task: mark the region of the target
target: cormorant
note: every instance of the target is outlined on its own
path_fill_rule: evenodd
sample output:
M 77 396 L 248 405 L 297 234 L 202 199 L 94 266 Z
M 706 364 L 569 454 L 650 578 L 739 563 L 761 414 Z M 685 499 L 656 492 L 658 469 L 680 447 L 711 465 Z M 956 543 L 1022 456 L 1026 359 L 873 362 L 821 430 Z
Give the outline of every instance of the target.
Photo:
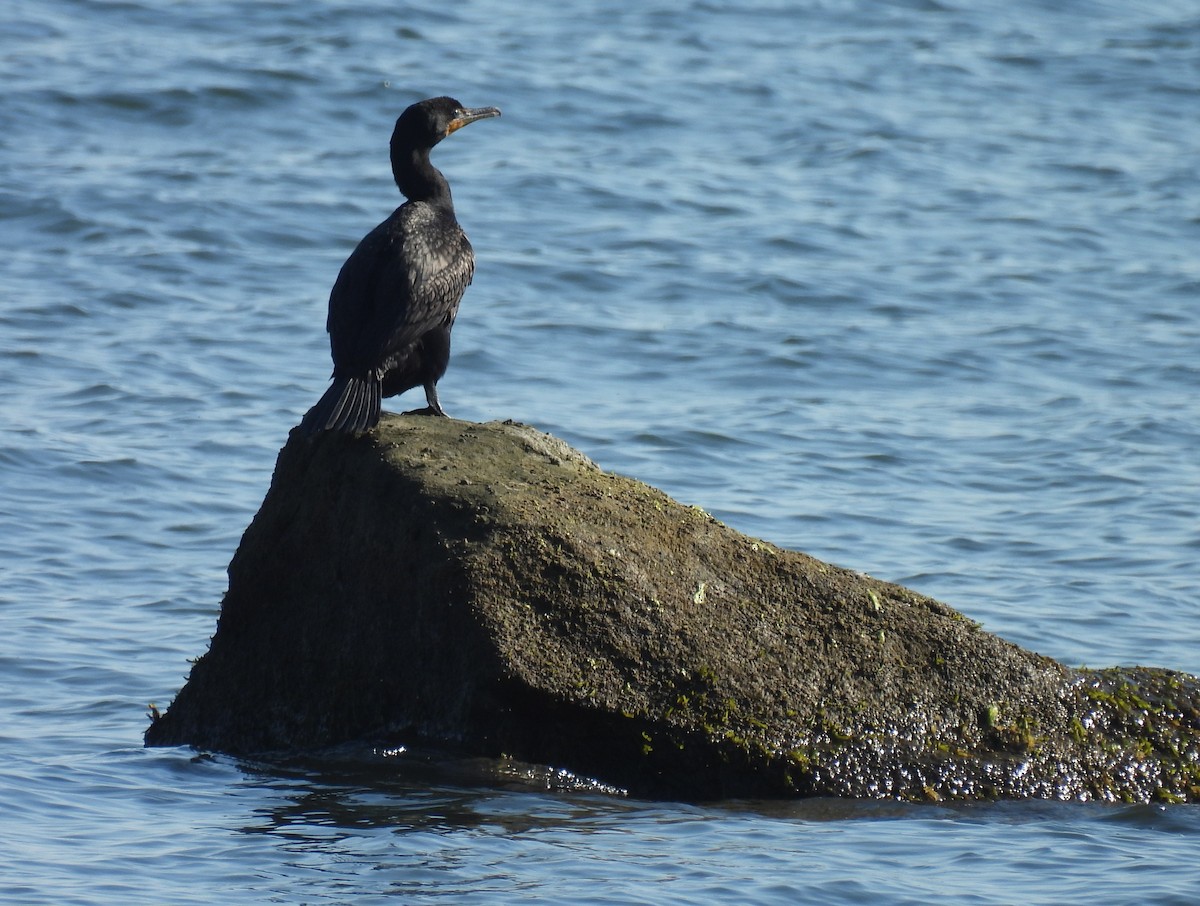
M 411 105 L 398 117 L 389 147 L 394 180 L 407 201 L 365 237 L 343 265 L 330 294 L 327 323 L 334 366 L 333 383 L 302 420 L 301 427 L 307 435 L 327 430 L 355 433 L 372 429 L 379 421 L 382 398 L 397 395 L 420 385 L 424 388 L 428 406 L 420 413 L 445 416 L 435 387 L 448 366 L 451 331 L 460 301 L 474 271 L 474 253 L 455 216 L 450 189 L 445 177 L 430 163 L 430 150 L 447 135 L 474 121 L 501 115 L 496 107 L 467 108 L 451 97 L 436 97 Z

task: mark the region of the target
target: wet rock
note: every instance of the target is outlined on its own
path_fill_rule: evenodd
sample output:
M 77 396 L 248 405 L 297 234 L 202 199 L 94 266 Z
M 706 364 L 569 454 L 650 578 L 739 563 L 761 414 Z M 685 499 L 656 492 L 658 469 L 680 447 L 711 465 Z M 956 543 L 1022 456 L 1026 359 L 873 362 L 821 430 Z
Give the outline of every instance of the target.
M 1190 801 L 1200 798 L 1200 681 L 1189 675 L 1146 669 L 1077 671 L 1001 640 L 945 605 L 911 591 L 750 538 L 642 483 L 602 471 L 567 444 L 526 426 L 386 415 L 378 430 L 362 438 L 292 436 L 279 457 L 271 488 L 231 563 L 217 633 L 172 706 L 146 732 L 147 745 L 182 744 L 239 754 L 308 750 L 351 742 L 431 741 L 470 754 L 511 757 L 570 770 L 642 795 L 684 798 L 801 795 L 943 799 L 1015 797 Z

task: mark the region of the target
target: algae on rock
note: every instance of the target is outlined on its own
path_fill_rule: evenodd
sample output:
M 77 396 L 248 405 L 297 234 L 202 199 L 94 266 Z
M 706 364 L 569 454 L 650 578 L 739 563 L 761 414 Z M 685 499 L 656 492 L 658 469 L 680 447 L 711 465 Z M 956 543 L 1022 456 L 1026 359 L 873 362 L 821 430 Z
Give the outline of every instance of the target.
M 943 604 L 911 591 L 746 536 L 640 482 L 603 471 L 563 442 L 522 425 L 386 415 L 377 431 L 361 437 L 293 435 L 281 453 L 269 492 L 230 565 L 230 582 L 213 641 L 170 708 L 146 732 L 148 745 L 184 744 L 236 753 L 313 749 L 356 740 L 419 739 L 561 767 L 645 795 L 691 798 L 760 795 L 888 796 L 919 799 L 1029 797 L 1180 801 L 1200 800 L 1200 681 L 1161 670 L 1076 671 L 1002 640 Z

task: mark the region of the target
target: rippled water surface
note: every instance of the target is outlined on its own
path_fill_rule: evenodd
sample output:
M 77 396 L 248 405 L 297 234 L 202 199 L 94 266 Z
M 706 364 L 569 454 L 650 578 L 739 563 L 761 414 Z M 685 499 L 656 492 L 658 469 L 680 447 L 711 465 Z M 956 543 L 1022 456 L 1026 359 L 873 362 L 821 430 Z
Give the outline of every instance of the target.
M 213 630 L 229 558 L 262 497 L 284 435 L 325 387 L 329 365 L 323 308 L 336 271 L 357 240 L 399 202 L 385 160 L 392 120 L 410 101 L 440 92 L 505 111 L 437 148 L 479 260 L 441 397 L 456 417 L 520 419 L 566 438 L 607 468 L 642 478 L 752 534 L 934 594 L 1012 641 L 1072 664 L 1142 663 L 1200 673 L 1200 170 L 1200 12 L 1193 2 L 893 2 L 467 3 L 9 0 L 0 10 L 0 379 L 0 615 L 0 899 L 19 904 L 492 902 L 1191 903 L 1199 886 L 1197 810 L 1040 803 L 955 807 L 849 802 L 654 804 L 550 788 L 524 768 L 404 753 L 387 772 L 334 762 L 261 765 L 140 746 L 146 702 L 168 703 Z

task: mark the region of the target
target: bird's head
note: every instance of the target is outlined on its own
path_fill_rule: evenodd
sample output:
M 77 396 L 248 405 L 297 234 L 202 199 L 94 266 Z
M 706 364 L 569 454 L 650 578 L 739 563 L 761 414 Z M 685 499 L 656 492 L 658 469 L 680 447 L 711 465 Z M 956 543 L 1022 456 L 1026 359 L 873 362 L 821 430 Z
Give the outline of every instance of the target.
M 451 133 L 477 120 L 501 116 L 501 111 L 494 107 L 467 108 L 454 98 L 444 96 L 424 100 L 410 106 L 398 117 L 391 141 L 393 150 L 399 147 L 416 148 L 431 148 Z

